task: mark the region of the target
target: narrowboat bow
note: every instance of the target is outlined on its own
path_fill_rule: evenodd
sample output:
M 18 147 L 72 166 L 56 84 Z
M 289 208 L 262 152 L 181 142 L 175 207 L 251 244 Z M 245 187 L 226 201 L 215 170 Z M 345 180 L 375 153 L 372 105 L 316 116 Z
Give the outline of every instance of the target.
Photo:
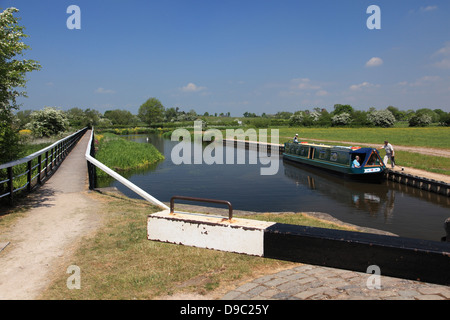
M 377 150 L 373 148 L 347 147 L 341 146 L 334 146 L 302 142 L 298 143 L 289 141 L 284 144 L 284 148 L 283 159 L 309 165 L 325 169 L 351 177 L 366 180 L 380 180 L 384 178 L 386 168 Z M 354 167 L 353 162 L 358 155 L 360 167 Z

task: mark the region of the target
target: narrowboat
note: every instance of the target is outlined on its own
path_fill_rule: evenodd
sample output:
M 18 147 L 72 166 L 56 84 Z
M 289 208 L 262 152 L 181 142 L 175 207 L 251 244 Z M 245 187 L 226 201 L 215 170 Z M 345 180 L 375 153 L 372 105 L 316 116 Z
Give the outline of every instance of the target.
M 283 159 L 298 163 L 314 166 L 347 176 L 347 177 L 365 180 L 382 180 L 385 176 L 385 166 L 378 152 L 375 148 L 348 147 L 342 146 L 334 146 L 304 142 L 298 142 L 287 141 L 284 145 Z M 356 168 L 352 163 L 358 155 L 360 166 Z

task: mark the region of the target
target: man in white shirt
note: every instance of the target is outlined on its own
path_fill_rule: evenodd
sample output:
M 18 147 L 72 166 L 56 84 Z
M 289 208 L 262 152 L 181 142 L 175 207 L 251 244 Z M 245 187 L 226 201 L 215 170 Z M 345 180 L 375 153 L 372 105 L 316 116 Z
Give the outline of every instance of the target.
M 395 166 L 395 155 L 393 146 L 387 141 L 384 141 L 384 145 L 380 148 L 378 149 L 385 149 L 386 153 L 383 163 L 387 166 L 387 161 L 390 160 L 393 169 Z

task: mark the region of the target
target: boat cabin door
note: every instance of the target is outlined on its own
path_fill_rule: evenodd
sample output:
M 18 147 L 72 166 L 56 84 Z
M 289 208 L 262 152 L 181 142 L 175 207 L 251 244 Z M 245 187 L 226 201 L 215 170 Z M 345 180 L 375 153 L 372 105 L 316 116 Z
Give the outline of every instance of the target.
M 315 148 L 313 147 L 309 147 L 308 157 L 309 159 L 313 159 L 314 158 L 314 154 Z

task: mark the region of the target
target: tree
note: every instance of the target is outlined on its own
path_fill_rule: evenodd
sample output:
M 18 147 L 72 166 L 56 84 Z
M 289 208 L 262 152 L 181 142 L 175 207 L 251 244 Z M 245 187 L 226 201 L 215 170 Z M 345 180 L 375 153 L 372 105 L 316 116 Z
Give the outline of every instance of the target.
M 439 114 L 432 110 L 428 108 L 423 108 L 416 110 L 416 115 L 420 116 L 422 115 L 426 115 L 430 117 L 431 118 L 431 122 L 438 122 L 439 120 Z
M 242 115 L 247 118 L 248 117 L 257 117 L 256 113 L 254 113 L 246 112 Z
M 387 110 L 376 110 L 368 113 L 367 117 L 369 121 L 373 124 L 378 127 L 382 127 L 386 128 L 391 127 L 395 124 L 396 119 L 394 115 L 390 111 L 386 109 Z
M 332 123 L 331 118 L 332 117 L 330 113 L 325 109 L 322 109 L 320 117 L 317 120 L 316 125 L 320 126 L 325 127 L 331 126 Z
M 66 111 L 66 116 L 69 122 L 69 125 L 73 127 L 82 127 L 84 122 L 84 112 L 82 109 L 75 107 Z
M 280 111 L 275 114 L 275 118 L 282 119 L 289 119 L 293 114 L 292 112 L 282 111 Z
M 130 111 L 126 110 L 114 109 L 116 110 L 111 110 L 105 111 L 104 116 L 106 118 L 110 120 L 111 120 L 112 124 L 115 125 L 130 125 L 134 124 L 134 117 L 132 113 Z
M 83 123 L 83 127 L 87 126 L 90 127 L 97 125 L 102 117 L 102 116 L 100 112 L 96 110 L 88 108 L 89 109 L 84 110 L 84 118 L 85 122 Z
M 352 115 L 352 114 L 354 111 L 353 107 L 349 105 L 335 104 L 334 107 L 333 115 L 338 115 L 344 113 L 348 113 L 346 114 Z
M 164 120 L 168 122 L 173 121 L 175 121 L 177 117 L 178 111 L 178 110 L 172 107 L 171 108 L 167 108 L 164 113 Z
M 76 128 L 91 127 L 97 125 L 102 117 L 101 113 L 96 110 L 90 109 L 83 110 L 79 108 L 75 107 L 66 111 L 66 116 L 68 120 L 70 126 Z
M 155 123 L 160 122 L 163 120 L 164 112 L 164 107 L 160 101 L 158 99 L 154 98 L 150 98 L 140 106 L 139 110 L 138 115 L 141 120 L 149 125 L 151 125 Z
M 351 120 L 351 117 L 349 113 L 344 112 L 333 116 L 331 119 L 333 127 L 334 126 L 344 126 L 350 124 Z
M 31 121 L 27 127 L 32 131 L 35 136 L 40 137 L 47 137 L 58 134 L 63 133 L 67 128 L 69 123 L 66 115 L 63 111 L 55 108 L 50 107 L 46 107 L 42 110 L 34 111 L 31 115 Z
M 16 113 L 16 117 L 18 122 L 18 127 L 21 129 L 23 129 L 27 123 L 29 123 L 31 120 L 31 116 L 32 110 L 22 110 L 24 111 L 19 111 Z
M 425 113 L 418 113 L 409 119 L 409 126 L 412 127 L 424 127 L 430 125 L 432 122 L 432 117 L 429 115 Z
M 15 57 L 23 54 L 29 47 L 21 41 L 28 36 L 23 33 L 24 27 L 17 24 L 19 19 L 13 16 L 20 10 L 13 8 L 9 8 L 0 13 L 0 163 L 13 160 L 19 153 L 17 128 L 14 122 L 14 115 L 12 110 L 19 108 L 16 99 L 19 97 L 26 97 L 26 92 L 19 89 L 25 87 L 26 83 L 26 74 L 31 71 L 40 69 L 39 63 L 33 60 L 20 60 Z
M 449 113 L 445 113 L 441 114 L 439 124 L 443 126 L 450 126 L 450 111 Z
M 303 112 L 296 112 L 296 113 L 292 115 L 289 119 L 289 124 L 291 127 L 300 126 L 301 126 L 304 118 L 304 116 Z
M 392 113 L 396 120 L 396 121 L 400 121 L 404 119 L 405 119 L 406 115 L 407 114 L 403 111 L 401 111 L 397 108 L 393 106 L 388 106 L 387 109 L 389 111 Z

